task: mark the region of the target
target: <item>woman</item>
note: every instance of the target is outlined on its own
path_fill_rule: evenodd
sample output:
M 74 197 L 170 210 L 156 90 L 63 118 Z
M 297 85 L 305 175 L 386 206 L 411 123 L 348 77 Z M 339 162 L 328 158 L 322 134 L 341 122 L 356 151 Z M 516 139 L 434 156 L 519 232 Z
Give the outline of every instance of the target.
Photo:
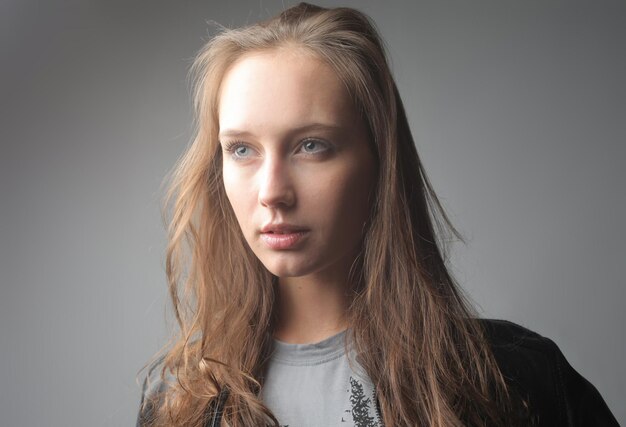
M 444 213 L 424 173 L 380 39 L 367 16 L 349 8 L 326 9 L 302 3 L 266 22 L 220 33 L 205 46 L 194 63 L 197 136 L 175 170 L 169 195 L 173 202 L 166 270 L 173 304 L 181 330 L 170 349 L 152 367 L 146 381 L 137 425 L 216 426 L 312 426 L 351 425 L 358 426 L 617 425 L 596 389 L 572 369 L 553 342 L 509 322 L 478 320 L 447 270 L 443 243 L 452 235 L 459 237 Z

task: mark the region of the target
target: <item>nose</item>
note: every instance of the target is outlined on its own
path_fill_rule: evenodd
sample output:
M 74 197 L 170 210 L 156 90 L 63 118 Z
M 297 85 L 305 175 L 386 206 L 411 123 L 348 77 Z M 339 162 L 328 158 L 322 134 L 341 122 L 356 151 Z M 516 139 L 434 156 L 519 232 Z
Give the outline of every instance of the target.
M 262 206 L 270 208 L 287 208 L 293 206 L 296 200 L 294 188 L 289 168 L 285 161 L 278 156 L 273 157 L 271 156 L 266 158 L 259 175 L 260 179 L 258 197 L 259 202 Z

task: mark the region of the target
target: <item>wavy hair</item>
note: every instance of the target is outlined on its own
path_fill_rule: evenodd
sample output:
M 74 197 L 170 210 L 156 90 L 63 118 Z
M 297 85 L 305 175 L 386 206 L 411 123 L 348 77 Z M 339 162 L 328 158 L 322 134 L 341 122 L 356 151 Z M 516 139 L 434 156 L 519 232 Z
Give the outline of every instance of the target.
M 475 312 L 447 269 L 446 242 L 462 238 L 447 217 L 425 173 L 414 144 L 404 108 L 387 61 L 383 43 L 369 17 L 351 7 L 326 9 L 301 2 L 272 19 L 237 29 L 224 29 L 204 45 L 191 67 L 196 124 L 195 137 L 172 171 L 165 207 L 170 208 L 166 270 L 174 312 L 180 329 L 162 358 L 161 379 L 168 386 L 146 399 L 142 407 L 153 406 L 147 426 L 203 426 L 225 389 L 229 393 L 222 403 L 222 426 L 278 426 L 278 422 L 258 396 L 263 384 L 263 370 L 271 351 L 276 279 L 261 263 L 247 245 L 224 191 L 221 169 L 222 156 L 218 138 L 218 98 L 221 80 L 232 64 L 247 53 L 289 47 L 305 50 L 330 65 L 347 89 L 367 125 L 378 168 L 374 202 L 354 272 L 356 294 L 349 308 L 350 337 L 362 366 L 374 383 L 383 423 L 388 426 L 454 426 L 514 425 L 512 397 L 500 372 Z

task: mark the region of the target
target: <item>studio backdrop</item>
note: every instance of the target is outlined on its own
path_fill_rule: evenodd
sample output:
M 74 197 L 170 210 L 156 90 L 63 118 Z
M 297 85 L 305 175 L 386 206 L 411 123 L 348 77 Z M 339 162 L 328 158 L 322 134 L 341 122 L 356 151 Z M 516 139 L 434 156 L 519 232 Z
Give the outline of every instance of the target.
M 186 77 L 193 55 L 217 29 L 212 20 L 230 28 L 272 16 L 294 1 L 186 1 L 5 0 L 0 3 L 0 356 L 0 424 L 8 426 L 134 426 L 141 390 L 135 378 L 143 364 L 163 345 L 175 318 L 165 313 L 168 303 L 164 267 L 166 235 L 161 217 L 162 181 L 188 143 L 192 132 L 191 105 Z M 387 44 L 391 62 L 425 169 L 453 222 L 465 237 L 468 244 L 454 244 L 449 266 L 484 317 L 509 319 L 554 340 L 576 370 L 595 384 L 620 422 L 626 423 L 625 261 L 626 103 L 626 2 L 614 0 L 558 1 L 321 1 L 320 5 L 357 7 L 373 18 Z

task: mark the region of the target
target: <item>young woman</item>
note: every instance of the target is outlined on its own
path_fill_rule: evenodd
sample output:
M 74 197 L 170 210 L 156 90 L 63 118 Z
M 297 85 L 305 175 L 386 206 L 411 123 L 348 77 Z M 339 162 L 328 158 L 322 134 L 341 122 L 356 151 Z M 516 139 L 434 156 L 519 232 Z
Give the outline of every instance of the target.
M 170 241 L 167 256 L 167 275 L 180 333 L 166 353 L 152 365 L 145 382 L 137 425 L 162 426 L 410 426 L 618 425 L 594 387 L 572 369 L 556 346 L 549 340 L 509 322 L 478 320 L 446 268 L 443 242 L 456 232 L 446 217 L 421 166 L 398 92 L 388 66 L 381 41 L 368 17 L 350 8 L 325 9 L 302 3 L 268 21 L 218 34 L 205 46 L 194 63 L 197 135 L 172 176 Z

